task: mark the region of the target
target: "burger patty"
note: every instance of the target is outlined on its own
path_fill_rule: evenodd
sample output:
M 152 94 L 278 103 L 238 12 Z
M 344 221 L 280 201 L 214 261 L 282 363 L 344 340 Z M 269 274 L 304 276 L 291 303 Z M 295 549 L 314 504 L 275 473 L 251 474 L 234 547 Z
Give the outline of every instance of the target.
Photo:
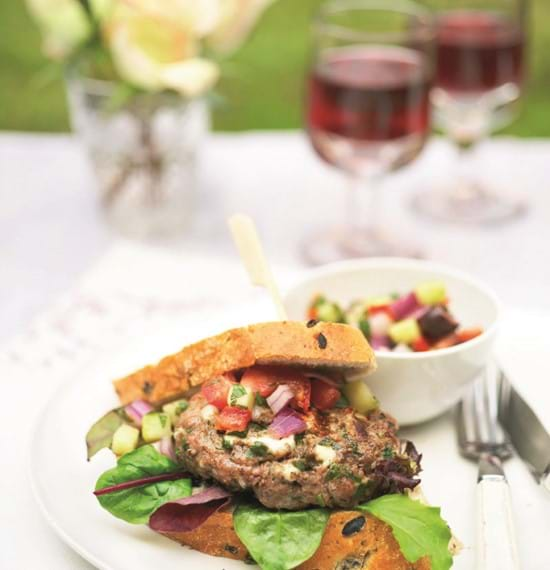
M 348 508 L 380 495 L 414 487 L 419 481 L 413 477 L 420 471 L 419 457 L 411 444 L 403 445 L 396 436 L 396 423 L 391 417 L 379 411 L 372 412 L 368 417 L 358 414 L 352 408 L 334 409 L 323 412 L 313 409 L 304 417 L 308 427 L 304 434 L 278 439 L 272 437 L 267 428 L 272 418 L 269 408 L 254 409 L 253 420 L 246 434 L 227 435 L 217 432 L 214 426 L 216 409 L 209 405 L 200 393 L 191 398 L 189 409 L 182 415 L 175 433 L 177 457 L 184 467 L 196 476 L 217 482 L 232 491 L 251 491 L 263 505 L 269 508 L 294 510 L 313 505 Z

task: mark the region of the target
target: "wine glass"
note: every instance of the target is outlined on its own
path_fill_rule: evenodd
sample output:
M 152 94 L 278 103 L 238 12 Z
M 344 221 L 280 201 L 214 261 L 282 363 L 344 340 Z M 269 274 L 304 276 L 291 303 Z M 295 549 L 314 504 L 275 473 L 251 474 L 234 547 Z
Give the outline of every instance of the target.
M 429 97 L 434 69 L 435 32 L 431 12 L 409 0 L 333 0 L 323 4 L 314 23 L 313 57 L 309 72 L 305 109 L 307 132 L 314 149 L 323 160 L 345 172 L 350 181 L 348 194 L 349 212 L 340 226 L 324 229 L 306 239 L 303 251 L 307 260 L 315 264 L 350 257 L 390 255 L 414 255 L 418 252 L 407 244 L 396 242 L 380 221 L 379 194 L 377 190 L 382 175 L 410 163 L 421 151 L 430 134 L 430 104 Z M 370 193 L 370 206 L 363 212 L 360 202 L 366 192 Z
M 434 122 L 455 144 L 458 154 L 457 171 L 449 173 L 446 186 L 419 193 L 412 199 L 416 210 L 440 220 L 468 223 L 484 223 L 501 221 L 522 213 L 526 204 L 516 196 L 502 194 L 476 178 L 475 161 L 477 143 L 494 131 L 510 123 L 516 115 L 525 73 L 525 36 L 526 0 L 432 0 L 436 3 L 436 16 L 437 66 L 432 100 L 434 108 Z

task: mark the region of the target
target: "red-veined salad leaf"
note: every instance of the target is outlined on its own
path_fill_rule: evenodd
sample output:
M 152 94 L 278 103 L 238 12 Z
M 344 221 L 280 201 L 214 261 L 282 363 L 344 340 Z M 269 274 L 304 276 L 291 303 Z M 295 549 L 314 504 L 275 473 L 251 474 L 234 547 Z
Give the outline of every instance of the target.
M 160 532 L 188 532 L 194 530 L 204 523 L 210 516 L 231 502 L 231 494 L 223 489 L 216 487 L 209 487 L 203 491 L 189 497 L 165 503 L 150 516 L 149 525 L 153 530 Z
M 103 416 L 96 422 L 92 426 L 89 430 L 86 436 L 87 458 L 89 460 L 101 449 L 110 447 L 115 432 L 121 425 L 126 423 L 130 424 L 130 420 L 122 407 L 110 411 Z
M 122 456 L 118 459 L 117 466 L 107 471 L 100 476 L 96 484 L 96 491 L 104 488 L 117 486 L 129 482 L 139 481 L 139 486 L 134 485 L 97 496 L 99 504 L 116 517 L 135 524 L 147 523 L 151 514 L 165 503 L 191 495 L 192 482 L 190 478 L 180 471 L 178 465 L 167 457 L 161 454 L 151 445 L 146 445 Z M 158 479 L 161 475 L 175 475 L 177 479 L 173 477 Z M 151 478 L 152 482 L 146 483 L 146 478 Z

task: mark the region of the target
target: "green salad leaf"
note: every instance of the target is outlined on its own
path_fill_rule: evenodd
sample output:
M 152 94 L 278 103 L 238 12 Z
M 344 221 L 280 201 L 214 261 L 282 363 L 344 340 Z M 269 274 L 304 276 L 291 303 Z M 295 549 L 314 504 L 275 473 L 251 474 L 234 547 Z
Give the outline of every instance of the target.
M 99 451 L 110 446 L 115 432 L 123 423 L 130 423 L 125 413 L 123 408 L 117 408 L 107 413 L 98 420 L 89 430 L 86 436 L 87 458 L 89 460 Z
M 358 510 L 365 511 L 385 522 L 390 526 L 404 556 L 409 562 L 414 563 L 426 555 L 430 558 L 432 570 L 447 570 L 452 566 L 453 560 L 448 548 L 451 537 L 451 532 L 447 524 L 441 517 L 439 508 L 425 505 L 404 495 L 393 494 L 384 496 L 357 507 Z
M 263 570 L 290 570 L 312 557 L 320 545 L 329 517 L 329 511 L 325 509 L 313 509 L 293 512 L 289 511 L 271 511 L 257 504 L 240 504 L 233 513 L 233 522 L 236 533 L 247 548 L 251 555 Z
M 151 514 L 166 502 L 186 497 L 191 495 L 192 483 L 188 478 L 146 484 L 138 487 L 114 491 L 97 497 L 102 507 L 107 510 L 116 517 L 135 524 L 147 523 Z M 151 445 L 146 445 L 122 456 L 118 459 L 117 466 L 103 473 L 97 481 L 95 489 L 97 490 L 127 482 L 174 472 L 178 470 L 178 465 L 167 457 L 161 454 Z

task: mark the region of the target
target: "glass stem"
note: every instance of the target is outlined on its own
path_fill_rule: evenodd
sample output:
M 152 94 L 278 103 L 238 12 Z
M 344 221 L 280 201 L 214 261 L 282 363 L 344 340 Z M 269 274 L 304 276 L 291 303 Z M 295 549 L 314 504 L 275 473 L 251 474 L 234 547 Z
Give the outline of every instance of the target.
M 456 182 L 453 186 L 454 197 L 456 201 L 467 201 L 478 197 L 481 191 L 479 186 L 475 180 L 474 167 L 473 163 L 476 150 L 480 141 L 479 139 L 473 140 L 460 140 L 454 139 L 453 141 L 457 150 L 457 177 Z
M 348 183 L 349 187 L 348 191 L 347 218 L 347 223 L 352 229 L 354 234 L 359 234 L 363 235 L 377 233 L 379 226 L 379 219 L 380 205 L 379 200 L 380 176 L 376 175 L 372 175 L 366 178 L 355 174 L 350 176 Z

